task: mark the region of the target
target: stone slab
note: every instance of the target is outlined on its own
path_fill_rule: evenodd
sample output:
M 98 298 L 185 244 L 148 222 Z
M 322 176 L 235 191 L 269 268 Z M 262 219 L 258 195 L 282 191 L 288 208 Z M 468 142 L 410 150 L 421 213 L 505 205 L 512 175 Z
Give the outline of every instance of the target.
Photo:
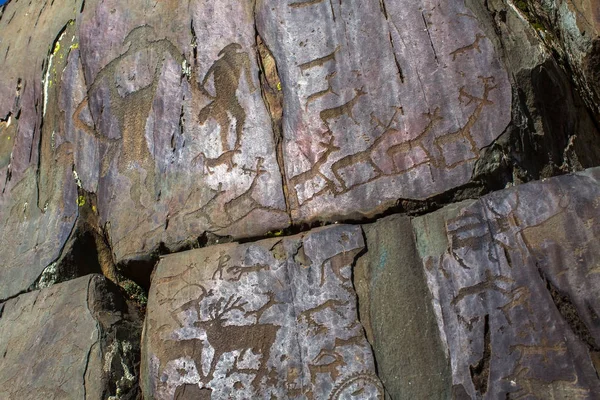
M 73 147 L 62 139 L 61 119 L 52 112 L 48 113 L 48 103 L 57 112 L 59 87 L 57 80 L 62 74 L 59 64 L 64 65 L 64 55 L 69 46 L 59 54 L 54 52 L 55 40 L 65 33 L 79 12 L 81 1 L 73 1 L 68 4 L 41 2 L 21 2 L 13 1 L 1 7 L 0 28 L 0 48 L 2 68 L 0 79 L 0 244 L 0 300 L 6 299 L 26 290 L 35 282 L 45 268 L 59 258 L 63 248 L 73 229 L 77 216 L 77 189 L 73 174 Z M 54 87 L 49 83 L 54 78 Z M 59 61 L 52 64 L 49 60 Z
M 372 352 L 357 317 L 356 298 L 351 279 L 354 258 L 365 248 L 360 227 L 340 225 L 282 239 L 276 238 L 249 244 L 227 244 L 166 256 L 159 262 L 150 291 L 142 355 L 143 392 L 147 399 L 242 399 L 253 398 L 322 399 L 348 399 L 354 393 L 362 399 L 383 399 L 383 391 L 375 370 Z
M 129 326 L 119 334 L 116 341 L 115 327 L 122 326 L 123 315 L 118 309 L 119 300 L 104 277 L 97 275 L 91 275 L 47 288 L 21 295 L 0 304 L 0 398 L 9 400 L 26 399 L 99 399 L 117 395 L 117 387 L 121 398 L 125 399 L 137 382 L 137 374 L 133 366 L 135 347 L 140 344 L 135 342 L 136 330 Z
M 262 98 L 259 86 L 257 57 L 254 48 L 256 42 L 251 2 L 232 1 L 209 2 L 196 0 L 188 4 L 173 2 L 142 3 L 135 7 L 119 1 L 88 1 L 79 28 L 82 65 L 89 96 L 83 99 L 74 118 L 88 124 L 83 126 L 90 143 L 81 149 L 83 160 L 79 174 L 90 178 L 82 183 L 88 190 L 97 192 L 101 222 L 106 225 L 117 262 L 144 257 L 162 244 L 172 250 L 195 243 L 204 232 L 239 238 L 256 236 L 288 226 L 289 222 L 275 150 L 272 123 Z
M 397 400 L 408 399 L 447 399 L 451 397 L 451 381 L 450 360 L 440 338 L 431 297 L 415 242 L 411 219 L 405 216 L 394 215 L 380 220 L 375 223 L 363 226 L 368 250 L 357 262 L 353 279 L 359 299 L 359 315 L 375 354 L 378 375 L 384 384 L 387 399 Z
M 284 101 L 283 125 L 283 150 L 287 187 L 292 219 L 297 222 L 377 215 L 396 203 L 398 199 L 424 199 L 469 183 L 481 150 L 503 133 L 511 119 L 511 85 L 491 41 L 487 38 L 474 15 L 461 2 L 360 0 L 339 2 L 320 0 L 285 2 L 257 1 L 257 30 L 277 61 Z
M 598 321 L 600 277 L 600 169 L 592 169 L 579 174 L 568 175 L 523 185 L 491 194 L 469 204 L 442 210 L 413 220 L 417 241 L 443 342 L 450 357 L 454 398 L 550 398 L 593 399 L 600 393 L 599 364 L 600 325 Z

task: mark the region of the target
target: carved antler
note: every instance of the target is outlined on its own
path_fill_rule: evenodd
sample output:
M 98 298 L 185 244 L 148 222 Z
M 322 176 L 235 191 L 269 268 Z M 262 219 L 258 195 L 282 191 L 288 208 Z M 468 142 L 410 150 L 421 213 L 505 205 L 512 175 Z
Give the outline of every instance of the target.
M 215 303 L 209 306 L 209 314 L 212 320 L 223 320 L 223 316 L 229 312 L 234 310 L 238 310 L 243 313 L 247 313 L 244 307 L 248 302 L 244 302 L 240 303 L 242 296 L 237 297 L 236 298 L 234 294 L 227 299 L 221 298 Z
M 173 297 L 175 298 L 177 294 L 185 289 L 192 287 L 196 287 L 200 288 L 202 293 L 199 298 L 191 300 L 183 304 L 179 307 L 171 311 L 170 314 L 174 321 L 182 327 L 183 325 L 177 316 L 182 312 L 192 309 L 197 313 L 198 319 L 200 316 L 200 304 L 204 298 L 210 295 L 213 291 L 208 291 L 202 285 L 198 284 L 188 284 L 180 289 Z

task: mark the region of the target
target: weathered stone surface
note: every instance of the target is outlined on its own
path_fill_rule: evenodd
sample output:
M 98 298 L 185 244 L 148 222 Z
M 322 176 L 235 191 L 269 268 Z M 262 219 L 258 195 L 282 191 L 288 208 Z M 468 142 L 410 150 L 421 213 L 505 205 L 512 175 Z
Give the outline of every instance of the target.
M 449 358 L 440 338 L 430 294 L 416 247 L 410 218 L 403 216 L 391 216 L 364 227 L 368 252 L 357 261 L 354 273 L 354 282 L 359 299 L 360 320 L 365 328 L 375 354 L 378 375 L 381 379 L 388 399 L 447 399 L 451 397 L 451 375 Z
M 353 260 L 365 248 L 360 226 L 334 226 L 283 239 L 276 238 L 250 244 L 228 244 L 166 256 L 158 265 L 150 291 L 142 357 L 143 391 L 147 399 L 200 398 L 222 399 L 237 398 L 342 399 L 353 398 L 370 399 L 383 398 L 383 392 L 376 374 L 371 350 L 357 317 L 356 298 L 351 279 Z
M 122 301 L 103 276 L 90 275 L 66 283 L 58 284 L 50 288 L 24 294 L 0 304 L 0 398 L 5 399 L 99 399 L 118 394 L 118 399 L 131 399 L 136 392 L 137 376 L 135 366 L 140 324 L 126 320 L 120 309 Z
M 95 139 L 82 152 L 98 156 L 81 166 L 82 181 L 87 190 L 97 192 L 101 222 L 110 225 L 107 229 L 117 261 L 145 256 L 162 242 L 172 250 L 194 240 L 204 232 L 241 237 L 255 236 L 287 226 L 289 222 L 276 158 L 271 121 L 260 94 L 251 3 L 232 1 L 215 2 L 195 1 L 189 4 L 145 3 L 133 8 L 129 3 L 92 1 L 85 4 L 93 11 L 82 15 L 79 32 L 81 39 L 81 61 L 88 88 L 88 98 L 83 99 L 74 118 L 84 118 L 89 113 L 88 137 Z
M 552 1 L 548 0 L 536 1 L 529 0 L 519 2 L 522 10 L 529 17 L 539 21 L 538 25 L 545 27 L 539 32 L 545 41 L 559 53 L 573 73 L 573 78 L 577 83 L 588 103 L 593 107 L 596 118 L 600 118 L 600 8 L 597 0 L 584 0 Z
M 524 185 L 489 195 L 467 205 L 443 210 L 413 220 L 420 254 L 423 260 L 428 284 L 431 291 L 442 339 L 451 359 L 453 392 L 457 398 L 550 398 L 593 399 L 600 393 L 600 381 L 598 377 L 600 342 L 599 308 L 600 222 L 600 170 L 592 169 L 580 174 L 560 177 Z
M 440 194 L 466 199 L 463 189 L 478 193 L 599 164 L 598 130 L 533 29 L 515 7 L 498 0 L 485 2 L 383 1 L 253 1 L 129 2 L 90 0 L 65 4 L 13 1 L 0 8 L 0 53 L 4 65 L 0 83 L 0 229 L 4 246 L 0 250 L 0 300 L 24 291 L 76 245 L 87 229 L 106 242 L 111 264 L 133 269 L 161 252 L 194 247 L 213 235 L 246 239 L 315 220 L 351 219 L 377 215 L 396 205 L 399 199 L 424 200 Z M 81 223 L 80 196 L 94 198 L 94 225 Z M 29 23 L 36 28 L 29 33 L 21 28 Z
M 0 233 L 4 245 L 0 251 L 0 300 L 28 289 L 46 268 L 58 259 L 69 237 L 76 234 L 79 196 L 91 192 L 97 199 L 94 212 L 99 213 L 97 232 L 105 231 L 116 263 L 147 257 L 163 244 L 172 251 L 195 243 L 204 232 L 247 238 L 289 226 L 270 117 L 259 89 L 254 23 L 251 3 L 197 1 L 189 5 L 110 2 L 91 1 L 57 5 L 13 1 L 1 8 L 0 24 L 3 71 L 0 81 Z M 26 35 L 21 29 L 35 20 L 31 35 Z
M 286 178 L 293 221 L 306 221 L 364 215 L 372 216 L 386 209 L 400 198 L 424 199 L 468 183 L 481 149 L 487 146 L 504 131 L 511 119 L 511 87 L 505 70 L 474 15 L 460 2 L 366 1 L 330 2 L 329 1 L 257 2 L 257 29 L 277 61 L 284 94 L 283 138 Z
M 571 80 L 571 74 L 563 72 L 553 53 L 543 42 L 538 31 L 514 4 L 524 2 L 507 2 L 503 0 L 490 0 L 483 2 L 476 0 L 466 0 L 465 4 L 478 18 L 487 37 L 492 41 L 508 71 L 513 90 L 512 121 L 504 134 L 487 149 L 477 164 L 474 179 L 485 181 L 490 190 L 500 190 L 509 184 L 516 184 L 589 168 L 600 164 L 600 148 L 597 144 L 600 134 L 592 116 Z
M 56 5 L 47 7 L 39 2 L 4 5 L 0 20 L 2 69 L 0 80 L 0 243 L 0 301 L 25 290 L 35 282 L 45 268 L 59 258 L 61 251 L 73 228 L 77 215 L 77 187 L 72 177 L 73 159 L 73 148 L 63 141 L 59 118 L 43 118 L 49 107 L 57 109 L 58 85 L 42 87 L 41 81 L 48 68 L 54 78 L 61 75 L 60 60 L 49 67 L 48 60 L 54 58 L 53 40 L 79 11 L 79 2 L 74 2 L 70 5 Z M 35 26 L 26 34 L 22 32 L 23 26 Z

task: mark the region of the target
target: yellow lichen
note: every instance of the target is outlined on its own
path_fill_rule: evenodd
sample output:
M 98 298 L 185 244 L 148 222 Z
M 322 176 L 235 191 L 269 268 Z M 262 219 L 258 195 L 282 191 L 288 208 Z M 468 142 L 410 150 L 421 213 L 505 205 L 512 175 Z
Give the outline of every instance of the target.
M 80 206 L 81 207 L 85 205 L 85 197 L 81 195 L 79 196 L 78 197 L 77 202 L 78 206 Z

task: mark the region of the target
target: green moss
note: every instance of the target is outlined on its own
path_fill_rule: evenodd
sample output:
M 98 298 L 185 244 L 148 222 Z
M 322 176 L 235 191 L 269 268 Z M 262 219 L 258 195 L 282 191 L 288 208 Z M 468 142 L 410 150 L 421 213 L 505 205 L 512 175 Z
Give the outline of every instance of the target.
M 539 20 L 530 8 L 528 2 L 524 0 L 514 0 L 514 4 L 525 16 L 529 22 L 532 27 L 537 30 L 545 30 L 544 26 Z
M 531 22 L 532 27 L 537 30 L 545 30 L 545 28 L 540 22 L 536 20 Z
M 526 1 L 522 0 L 518 0 L 514 1 L 515 6 L 521 10 L 523 12 L 527 14 L 529 13 L 529 7 Z
M 131 300 L 132 300 L 143 306 L 146 306 L 148 300 L 147 295 L 144 290 L 144 289 L 140 287 L 137 283 L 129 280 L 123 283 L 122 287 Z

